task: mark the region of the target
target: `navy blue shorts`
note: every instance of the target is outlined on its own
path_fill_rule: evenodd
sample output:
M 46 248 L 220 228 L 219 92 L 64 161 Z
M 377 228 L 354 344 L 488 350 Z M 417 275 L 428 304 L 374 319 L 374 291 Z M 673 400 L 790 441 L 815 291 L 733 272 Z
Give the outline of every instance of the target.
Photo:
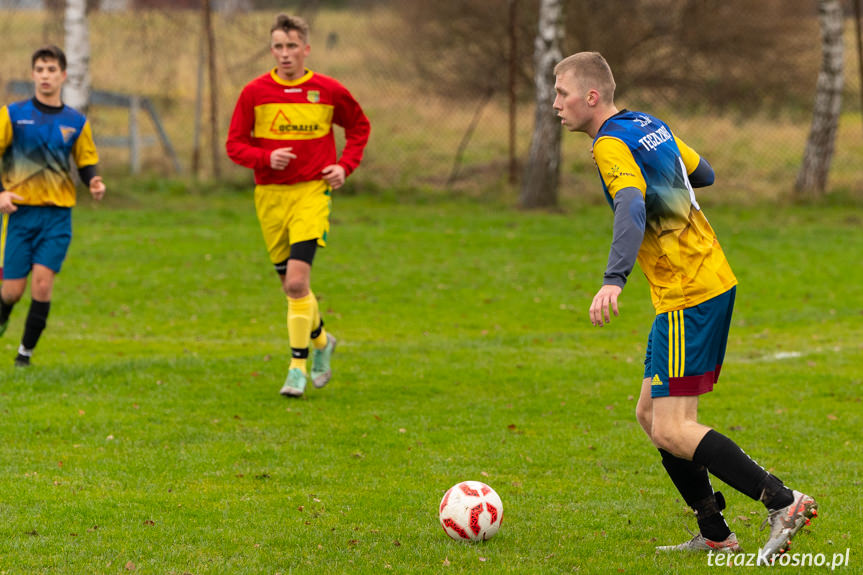
M 726 292 L 694 307 L 658 314 L 654 320 L 647 345 L 644 377 L 652 380 L 651 397 L 692 396 L 710 392 L 718 379 L 725 353 L 737 286 Z
M 52 206 L 30 206 L 22 205 L 13 213 L 3 217 L 2 232 L 0 236 L 0 253 L 2 253 L 2 279 L 22 279 L 27 277 L 34 264 L 39 264 L 59 273 L 71 242 L 72 232 L 71 208 Z

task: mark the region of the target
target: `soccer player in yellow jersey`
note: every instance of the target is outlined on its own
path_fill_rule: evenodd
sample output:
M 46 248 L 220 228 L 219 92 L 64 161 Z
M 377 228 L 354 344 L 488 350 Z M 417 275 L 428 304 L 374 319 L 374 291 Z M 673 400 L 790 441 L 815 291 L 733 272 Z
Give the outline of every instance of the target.
M 310 290 L 311 267 L 317 247 L 326 247 L 332 190 L 338 189 L 360 162 L 370 133 L 370 125 L 361 107 L 346 88 L 333 79 L 305 68 L 304 62 L 310 51 L 308 26 L 302 19 L 281 14 L 271 28 L 270 47 L 277 66 L 247 85 L 240 95 L 233 114 L 226 146 L 229 157 L 235 162 L 254 170 L 256 209 L 270 256 L 288 299 L 288 326 L 292 358 L 287 377 L 280 394 L 291 397 L 303 396 L 306 385 L 310 341 L 315 346 L 311 376 L 314 387 L 323 387 L 331 378 L 330 358 L 337 340 L 325 331 L 317 300 Z M 333 129 L 334 124 L 344 128 L 345 144 L 341 156 L 337 157 Z
M 31 58 L 35 95 L 32 99 L 14 103 L 0 109 L 0 155 L 2 159 L 2 178 L 0 182 L 0 211 L 3 215 L 0 236 L 0 264 L 2 268 L 2 286 L 0 290 L 0 336 L 6 331 L 13 306 L 21 299 L 26 287 L 27 277 L 31 275 L 31 303 L 15 365 L 28 366 L 35 347 L 47 323 L 55 277 L 59 273 L 71 240 L 71 210 L 77 201 L 70 157 L 74 160 L 80 177 L 96 200 L 101 200 L 105 193 L 105 185 L 96 171 L 98 159 L 89 123 L 83 115 L 62 103 L 61 92 L 66 76 L 66 58 L 60 47 L 48 46 L 36 51 Z
M 637 421 L 660 452 L 664 468 L 688 505 L 695 511 L 700 532 L 685 543 L 657 548 L 661 550 L 739 552 L 739 544 L 723 518 L 724 498 L 711 487 L 708 472 L 767 507 L 771 534 L 759 554 L 759 562 L 770 561 L 788 548 L 791 538 L 817 513 L 814 498 L 790 489 L 751 459 L 732 440 L 697 421 L 698 396 L 714 389 L 724 357 L 737 283 L 714 232 L 696 200 L 693 188 L 711 185 L 715 177 L 711 165 L 675 135 L 665 123 L 649 114 L 619 109 L 614 104 L 615 81 L 606 60 L 597 52 L 580 52 L 557 63 L 554 108 L 567 130 L 584 132 L 593 139 L 593 153 L 606 198 L 614 213 L 613 238 L 603 284 L 588 310 L 594 326 L 605 326 L 618 311 L 618 299 L 636 260 L 649 282 L 656 315 L 648 340 L 644 376 L 636 412 Z

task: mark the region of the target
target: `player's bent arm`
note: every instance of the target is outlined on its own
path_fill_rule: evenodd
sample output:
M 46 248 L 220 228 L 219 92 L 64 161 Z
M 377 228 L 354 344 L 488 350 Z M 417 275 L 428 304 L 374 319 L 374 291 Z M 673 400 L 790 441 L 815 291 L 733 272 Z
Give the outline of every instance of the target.
M 81 180 L 88 188 L 94 199 L 101 200 L 105 193 L 106 189 L 101 177 L 98 173 L 98 167 L 95 163 L 90 165 L 79 166 L 78 171 Z
M 8 108 L 5 106 L 0 109 L 0 158 L 4 154 L 6 149 L 12 143 L 13 132 L 11 120 L 9 115 Z M 6 191 L 4 186 L 1 179 L 0 181 L 0 192 Z
M 698 165 L 688 176 L 690 183 L 693 188 L 697 188 L 709 186 L 713 184 L 715 179 L 715 173 L 711 165 L 703 158 L 701 158 Z
M 646 214 L 646 209 L 644 199 L 640 189 L 633 187 L 628 187 L 618 190 L 614 197 L 614 213 L 613 238 L 603 281 L 604 285 L 612 285 L 623 288 L 633 268 L 644 237 Z
M 72 149 L 72 155 L 78 168 L 78 172 L 81 180 L 89 189 L 91 194 L 95 199 L 100 200 L 104 194 L 105 189 L 100 176 L 98 174 L 98 167 L 99 157 L 96 149 L 92 132 L 89 121 L 85 121 L 84 125 Z
M 78 136 L 72 148 L 72 156 L 80 172 L 80 167 L 85 166 L 94 165 L 98 163 L 99 159 L 89 121 L 85 121 L 81 131 Z M 84 182 L 90 182 L 87 178 Z
M 253 169 L 269 167 L 271 162 L 271 151 L 253 146 L 251 140 L 251 134 L 254 127 L 254 110 L 253 103 L 247 100 L 247 95 L 245 89 L 237 101 L 231 120 L 226 145 L 226 152 L 229 158 L 239 165 Z
M 80 166 L 78 167 L 78 171 L 81 181 L 88 187 L 90 187 L 90 184 L 93 178 L 98 176 L 97 165 L 93 163 L 92 165 Z
M 6 148 L 11 144 L 13 137 L 13 129 L 11 120 L 8 109 L 5 105 L 4 107 L 0 108 L 0 156 L 2 156 Z
M 642 190 L 636 187 L 624 187 L 614 193 L 614 225 L 613 238 L 606 270 L 603 281 L 603 285 L 594 297 L 589 310 L 590 319 L 592 324 L 600 327 L 611 321 L 611 315 L 619 315 L 618 298 L 634 266 L 643 239 L 646 219 L 646 210 Z
M 709 186 L 714 183 L 715 175 L 713 170 L 707 160 L 701 157 L 689 146 L 682 140 L 674 136 L 675 141 L 678 147 L 692 187 L 697 188 Z
M 349 176 L 360 164 L 370 133 L 370 122 L 359 104 L 345 87 L 341 87 L 342 91 L 337 97 L 335 113 L 333 122 L 343 128 L 345 133 L 345 146 L 337 163 L 345 169 L 345 177 Z

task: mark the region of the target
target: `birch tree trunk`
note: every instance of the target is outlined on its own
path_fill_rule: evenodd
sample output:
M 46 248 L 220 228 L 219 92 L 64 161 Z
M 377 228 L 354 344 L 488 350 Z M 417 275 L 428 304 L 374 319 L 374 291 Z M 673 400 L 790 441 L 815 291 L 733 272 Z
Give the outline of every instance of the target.
M 562 0 L 541 0 L 539 11 L 539 24 L 534 46 L 535 81 L 536 99 L 535 124 L 520 199 L 520 203 L 522 208 L 553 207 L 558 205 L 558 193 L 561 149 L 561 128 L 560 123 L 553 110 L 555 96 L 553 68 L 562 58 L 560 46 L 563 34 L 562 19 Z
M 210 142 L 213 176 L 217 179 L 221 177 L 220 162 L 223 151 L 218 125 L 218 88 L 216 62 L 215 34 L 212 19 L 212 0 L 202 0 L 202 6 L 204 21 L 204 31 L 206 35 L 208 62 L 210 104 Z
M 812 123 L 804 154 L 802 165 L 795 184 L 795 194 L 799 197 L 821 197 L 825 192 L 828 175 L 833 153 L 841 106 L 843 82 L 843 18 L 841 0 L 819 0 L 819 18 L 821 29 L 822 51 L 822 63 L 817 82 Z
M 64 85 L 63 94 L 64 103 L 86 114 L 90 101 L 90 51 L 89 34 L 86 10 L 87 6 L 86 0 L 66 0 L 65 21 L 65 51 L 67 58 L 67 79 Z

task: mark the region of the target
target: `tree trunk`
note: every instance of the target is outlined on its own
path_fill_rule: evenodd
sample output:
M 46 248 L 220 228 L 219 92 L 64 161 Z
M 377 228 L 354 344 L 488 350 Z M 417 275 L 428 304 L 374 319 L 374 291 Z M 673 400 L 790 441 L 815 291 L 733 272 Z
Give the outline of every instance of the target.
M 538 33 L 535 40 L 535 50 L 534 55 L 536 99 L 535 124 L 520 200 L 522 208 L 553 207 L 558 205 L 558 191 L 560 166 L 561 132 L 560 122 L 552 110 L 555 97 L 553 67 L 562 59 L 560 45 L 563 34 L 562 23 L 562 0 L 541 0 L 540 7 Z
M 840 112 L 843 83 L 843 18 L 841 0 L 819 0 L 819 17 L 821 28 L 822 50 L 822 63 L 817 82 L 812 124 L 803 159 L 803 163 L 795 184 L 795 194 L 799 197 L 819 197 L 824 194 L 833 153 Z
M 516 184 L 518 175 L 517 170 L 516 143 L 517 123 L 517 96 L 516 87 L 518 51 L 517 40 L 517 26 L 518 0 L 509 0 L 509 44 L 508 58 L 509 62 L 508 79 L 509 121 L 509 184 Z
M 204 21 L 204 28 L 207 42 L 210 106 L 210 141 L 213 176 L 217 179 L 221 177 L 220 162 L 223 148 L 218 127 L 218 88 L 216 62 L 215 34 L 212 19 L 212 9 L 210 0 L 202 0 L 202 6 Z
M 87 0 L 67 0 L 65 14 L 65 51 L 67 58 L 67 79 L 64 85 L 63 98 L 66 104 L 86 114 L 90 101 L 90 51 L 89 34 L 87 18 Z

